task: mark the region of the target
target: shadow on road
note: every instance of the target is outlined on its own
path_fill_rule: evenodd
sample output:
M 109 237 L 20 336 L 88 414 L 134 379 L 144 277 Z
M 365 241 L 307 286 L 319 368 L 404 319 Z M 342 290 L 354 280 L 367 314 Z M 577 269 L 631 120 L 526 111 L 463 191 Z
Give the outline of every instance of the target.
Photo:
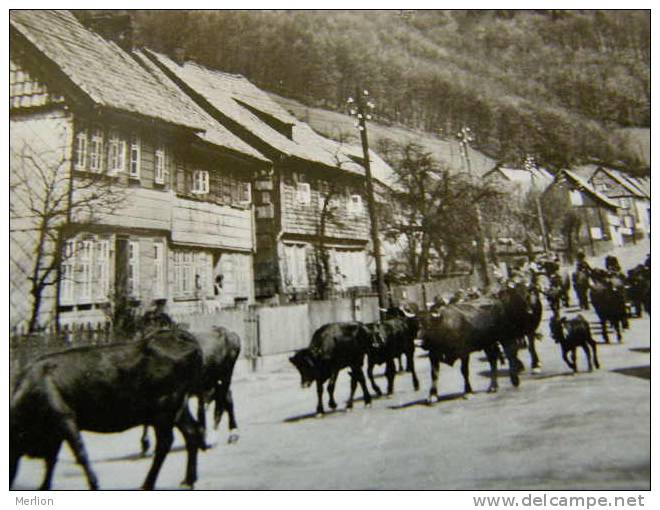
M 111 462 L 134 461 L 138 460 L 147 459 L 153 457 L 153 451 L 149 451 L 144 457 L 139 451 L 135 451 L 137 452 L 126 455 L 115 457 L 109 457 L 93 459 L 97 462 Z M 169 453 L 182 452 L 186 451 L 185 445 L 178 445 L 172 447 Z M 207 450 L 212 449 L 215 445 L 212 444 L 208 445 Z M 139 444 L 136 444 L 136 450 L 139 450 Z
M 612 372 L 619 373 L 624 375 L 636 377 L 644 379 L 650 380 L 651 376 L 651 372 L 650 365 L 646 365 L 642 366 L 630 367 L 625 368 L 615 369 L 611 370 Z
M 409 408 L 417 406 L 429 407 L 435 404 L 429 404 L 425 398 L 417 400 L 397 405 L 387 406 L 387 408 L 393 410 L 397 410 Z M 438 398 L 438 402 L 442 402 L 460 399 L 463 399 L 464 393 L 450 393 L 452 394 L 440 395 Z M 484 392 L 474 392 L 477 393 L 486 393 Z
M 315 412 L 289 417 L 284 419 L 282 423 L 294 423 L 310 419 L 318 419 L 327 418 L 331 416 L 337 415 L 341 415 L 346 414 L 347 411 L 344 409 L 336 409 L 338 410 L 330 411 L 326 410 L 324 414 L 319 416 Z
M 650 347 L 644 347 L 642 348 L 630 348 L 629 350 L 633 352 L 643 353 L 646 354 L 650 354 L 651 350 Z

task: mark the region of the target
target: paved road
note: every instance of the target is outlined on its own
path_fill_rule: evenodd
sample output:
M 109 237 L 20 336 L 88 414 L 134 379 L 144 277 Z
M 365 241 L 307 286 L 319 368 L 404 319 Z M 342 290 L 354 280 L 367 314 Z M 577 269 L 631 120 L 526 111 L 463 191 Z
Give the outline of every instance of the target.
M 397 376 L 395 397 L 377 399 L 370 410 L 358 402 L 353 412 L 338 411 L 320 419 L 314 418 L 315 389 L 300 389 L 298 375 L 284 358 L 271 362 L 268 370 L 237 377 L 234 392 L 241 437 L 237 444 L 227 445 L 226 423 L 209 437 L 215 447 L 200 455 L 198 489 L 642 489 L 650 487 L 650 320 L 646 317 L 633 320 L 622 344 L 599 345 L 601 370 L 572 375 L 561 359 L 558 347 L 549 337 L 545 318 L 540 329 L 546 338 L 538 346 L 544 366 L 542 375 L 524 374 L 520 388 L 514 389 L 503 371 L 499 394 L 486 394 L 488 365 L 478 353 L 471 360 L 472 381 L 476 394 L 470 401 L 461 398 L 462 384 L 458 363 L 453 367 L 441 366 L 440 385 L 441 401 L 429 407 L 423 403 L 429 388 L 429 365 L 422 352 L 418 350 L 417 365 L 422 387 L 414 393 L 409 374 Z M 116 435 L 83 434 L 102 489 L 138 488 L 152 459 L 138 459 L 139 429 Z M 65 447 L 54 476 L 54 489 L 85 489 L 83 475 Z M 183 475 L 185 455 L 179 448 L 168 456 L 158 481 L 158 488 L 176 488 Z M 23 458 L 15 488 L 37 488 L 44 468 L 41 462 Z M 340 404 L 347 396 L 349 381 L 346 373 L 339 376 L 337 391 Z M 527 352 L 521 352 L 520 357 L 528 364 Z M 586 366 L 584 358 L 579 357 L 580 369 Z

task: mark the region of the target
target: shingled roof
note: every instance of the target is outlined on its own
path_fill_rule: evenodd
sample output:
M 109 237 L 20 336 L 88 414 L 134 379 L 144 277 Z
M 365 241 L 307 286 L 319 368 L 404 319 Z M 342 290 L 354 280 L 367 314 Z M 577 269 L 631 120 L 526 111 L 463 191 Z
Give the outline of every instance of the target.
M 196 130 L 204 129 L 169 89 L 162 88 L 156 79 L 116 44 L 87 29 L 69 11 L 55 10 L 11 10 L 10 15 L 10 26 L 58 70 L 81 92 L 98 106 L 120 110 Z
M 611 200 L 603 194 L 594 189 L 587 181 L 575 173 L 571 171 L 564 169 L 557 175 L 556 179 L 560 178 L 562 174 L 578 188 L 579 190 L 588 194 L 609 208 L 617 209 L 619 205 Z
M 268 146 L 286 156 L 293 157 L 364 176 L 364 168 L 358 161 L 362 161 L 362 155 L 357 153 L 356 149 L 327 138 L 317 133 L 306 124 L 297 120 L 272 99 L 268 94 L 251 83 L 245 77 L 207 68 L 189 60 L 181 64 L 162 54 L 149 50 L 143 51 L 182 86 L 197 95 L 219 114 L 239 125 Z M 372 153 L 370 159 L 374 168 L 374 177 L 387 184 L 388 165 Z M 271 117 L 277 122 L 288 127 L 291 133 L 290 138 L 267 123 L 263 118 L 264 114 Z

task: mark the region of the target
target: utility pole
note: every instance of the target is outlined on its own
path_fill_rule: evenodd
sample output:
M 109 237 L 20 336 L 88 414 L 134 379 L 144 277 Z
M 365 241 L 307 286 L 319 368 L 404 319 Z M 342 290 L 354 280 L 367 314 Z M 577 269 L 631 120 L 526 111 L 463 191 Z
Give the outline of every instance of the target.
M 549 245 L 541 203 L 540 199 L 540 195 L 534 184 L 532 184 L 532 189 L 535 194 L 535 200 L 537 211 L 539 226 L 541 233 L 544 252 L 548 253 L 550 248 Z M 534 157 L 528 155 L 525 159 L 524 168 L 530 173 L 532 182 L 533 183 L 535 182 L 534 170 L 537 168 Z
M 349 97 L 347 101 L 350 107 L 350 114 L 357 117 L 356 126 L 360 132 L 363 154 L 365 173 L 367 202 L 371 228 L 371 237 L 374 254 L 378 295 L 379 308 L 384 310 L 387 306 L 381 255 L 377 206 L 374 196 L 374 190 L 370 164 L 369 150 L 367 130 L 367 125 L 366 121 L 371 119 L 371 115 L 367 112 L 372 110 L 375 106 L 368 98 L 369 94 L 367 90 L 360 91 L 359 87 L 356 87 L 356 98 Z
M 475 208 L 477 235 L 476 243 L 478 263 L 481 281 L 484 287 L 488 287 L 490 283 L 485 248 L 485 240 L 483 232 L 481 210 L 479 204 L 475 202 Z M 457 135 L 463 154 L 466 165 L 467 172 L 471 178 L 475 178 L 472 174 L 468 148 L 470 142 L 473 141 L 472 133 L 469 127 L 462 127 Z

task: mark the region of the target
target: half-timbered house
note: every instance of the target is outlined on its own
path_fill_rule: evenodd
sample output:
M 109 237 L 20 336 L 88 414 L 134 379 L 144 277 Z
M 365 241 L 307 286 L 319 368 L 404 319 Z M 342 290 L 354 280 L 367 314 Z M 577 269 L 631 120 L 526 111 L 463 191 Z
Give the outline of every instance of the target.
M 42 296 L 43 323 L 58 315 L 62 322 L 102 320 L 119 300 L 147 309 L 157 301 L 166 302 L 173 312 L 193 311 L 254 299 L 252 272 L 255 243 L 251 182 L 256 174 L 269 171 L 271 164 L 268 158 L 215 121 L 170 82 L 151 72 L 134 54 L 86 27 L 68 11 L 12 11 L 10 17 L 10 99 L 12 210 L 11 306 L 13 324 L 27 317 L 35 299 L 30 285 L 39 230 L 39 214 L 25 197 L 34 189 L 44 188 L 42 195 L 65 188 L 65 193 L 50 193 L 61 202 L 55 229 L 46 232 L 52 245 L 45 250 L 46 259 L 61 258 Z M 55 171 L 57 186 L 49 191 L 43 174 Z M 117 197 L 111 207 L 99 189 Z M 86 202 L 92 188 L 90 181 L 96 184 L 97 196 Z M 122 31 L 120 43 L 126 47 L 127 31 Z M 31 173 L 21 182 L 26 166 Z

